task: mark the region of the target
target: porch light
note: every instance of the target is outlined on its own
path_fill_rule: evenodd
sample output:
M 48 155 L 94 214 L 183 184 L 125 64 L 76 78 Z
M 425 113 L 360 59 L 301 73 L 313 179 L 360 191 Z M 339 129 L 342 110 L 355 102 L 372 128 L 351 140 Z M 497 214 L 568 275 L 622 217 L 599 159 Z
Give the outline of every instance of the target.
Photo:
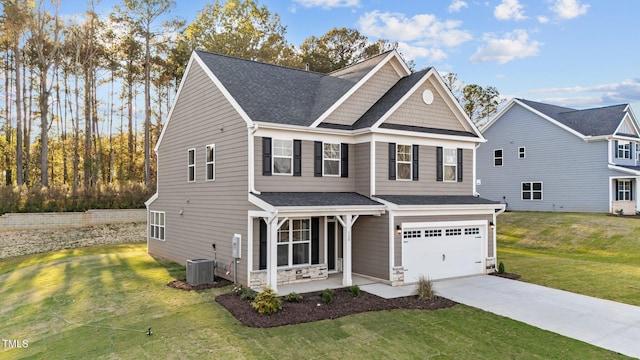
M 402 230 L 400 225 L 397 225 L 396 228 L 397 234 L 401 234 Z
M 489 225 L 490 229 L 494 230 L 493 229 L 495 228 L 495 224 L 492 222 L 490 222 Z

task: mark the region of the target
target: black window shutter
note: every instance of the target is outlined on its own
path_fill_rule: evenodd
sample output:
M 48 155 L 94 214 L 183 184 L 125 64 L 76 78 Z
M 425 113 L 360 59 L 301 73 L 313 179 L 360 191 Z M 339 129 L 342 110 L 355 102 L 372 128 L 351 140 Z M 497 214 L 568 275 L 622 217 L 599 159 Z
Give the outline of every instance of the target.
M 389 180 L 396 180 L 396 143 L 389 143 Z
M 463 149 L 459 148 L 457 150 L 457 181 L 462 183 L 463 179 Z
M 263 137 L 262 148 L 263 146 L 263 175 L 270 176 L 272 175 L 272 139 L 267 137 Z
M 412 178 L 414 182 L 419 180 L 419 145 L 413 145 L 412 148 L 412 170 L 413 174 Z
M 437 147 L 436 150 L 436 169 L 437 181 L 443 181 L 443 148 L 441 147 Z
M 293 140 L 293 176 L 301 176 L 301 140 Z
M 259 270 L 263 270 L 267 268 L 267 237 L 268 231 L 266 222 L 263 220 L 259 220 L 260 225 L 259 230 Z
M 319 234 L 319 218 L 314 216 L 311 220 L 311 264 L 319 264 L 319 251 L 320 247 Z
M 341 143 L 341 177 L 348 177 L 348 167 L 349 149 L 349 145 L 345 143 Z
M 323 155 L 323 146 L 322 142 L 318 141 L 314 141 L 314 176 L 319 177 L 323 176 L 322 175 Z
M 617 139 L 614 143 L 614 155 L 615 153 L 614 157 L 617 158 L 618 158 L 618 141 Z

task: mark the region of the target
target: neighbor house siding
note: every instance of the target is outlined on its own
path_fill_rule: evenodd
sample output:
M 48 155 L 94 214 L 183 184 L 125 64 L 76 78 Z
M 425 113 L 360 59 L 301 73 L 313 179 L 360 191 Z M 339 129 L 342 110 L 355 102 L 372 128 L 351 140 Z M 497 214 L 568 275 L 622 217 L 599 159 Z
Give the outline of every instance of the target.
M 468 149 L 463 150 L 463 182 L 447 182 L 437 181 L 436 172 L 436 146 L 419 145 L 419 180 L 415 181 L 389 180 L 388 172 L 389 166 L 389 146 L 387 142 L 376 142 L 376 185 L 375 194 L 382 195 L 472 195 L 473 191 L 473 151 Z M 408 140 L 406 144 L 411 144 Z
M 150 210 L 166 212 L 165 241 L 149 239 L 149 252 L 184 264 L 187 259 L 202 258 L 214 258 L 212 244 L 216 243 L 217 259 L 222 265 L 231 263 L 231 238 L 236 233 L 241 234 L 244 242 L 247 238 L 247 210 L 251 208 L 247 198 L 248 178 L 247 125 L 197 64 L 193 63 L 174 106 L 172 115 L 158 150 L 158 198 L 150 206 Z M 205 147 L 210 144 L 215 144 L 215 181 L 205 181 Z M 196 148 L 196 182 L 187 182 L 187 149 Z M 243 247 L 243 256 L 238 268 L 240 281 L 246 280 L 246 247 Z M 220 266 L 216 275 L 224 275 Z M 229 274 L 228 278 L 232 279 L 234 274 Z
M 389 262 L 389 223 L 388 212 L 381 216 L 360 216 L 353 226 L 352 231 L 352 272 L 381 279 L 389 280 L 389 273 L 390 269 Z
M 452 106 L 444 99 L 433 85 L 430 80 L 427 80 L 385 121 L 385 123 L 406 125 L 462 131 L 472 131 L 468 124 L 466 128 L 454 114 L 451 110 L 456 107 Z M 427 105 L 422 98 L 424 90 L 430 90 L 433 94 L 434 98 L 433 103 Z
M 370 143 L 365 143 L 355 144 L 355 157 L 354 159 L 355 191 L 363 195 L 367 196 L 371 195 L 370 185 L 371 183 L 370 178 L 371 174 L 370 157 Z
M 347 125 L 351 125 L 356 121 L 377 101 L 400 79 L 400 75 L 396 72 L 391 63 L 387 63 L 353 94 L 322 122 L 329 123 Z
M 609 212 L 609 177 L 621 174 L 608 169 L 608 141 L 587 142 L 516 104 L 483 133 L 488 142 L 480 145 L 477 151 L 477 176 L 479 183 L 477 189 L 481 197 L 509 204 L 506 210 L 542 211 Z M 543 200 L 521 200 L 521 183 L 526 181 L 543 182 Z M 503 166 L 494 166 L 493 155 L 494 149 L 503 149 Z M 518 147 L 525 147 L 527 156 L 523 159 L 518 158 Z
M 324 191 L 331 192 L 351 192 L 355 191 L 355 163 L 352 159 L 356 158 L 355 147 L 353 144 L 349 144 L 349 148 L 348 177 L 332 176 L 323 176 L 319 177 L 314 175 L 314 141 L 302 141 L 301 162 L 301 176 L 281 175 L 276 175 L 266 176 L 262 174 L 262 165 L 263 161 L 262 154 L 262 137 L 254 137 L 255 183 L 256 190 L 263 192 L 320 192 Z

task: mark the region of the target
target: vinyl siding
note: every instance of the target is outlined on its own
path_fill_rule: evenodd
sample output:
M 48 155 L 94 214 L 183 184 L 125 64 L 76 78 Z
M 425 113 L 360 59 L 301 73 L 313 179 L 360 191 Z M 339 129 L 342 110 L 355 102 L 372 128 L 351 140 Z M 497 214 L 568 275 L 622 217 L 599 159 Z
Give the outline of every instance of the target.
M 352 228 L 352 271 L 355 273 L 382 279 L 389 280 L 389 241 L 388 237 L 389 227 L 389 223 L 388 212 L 381 216 L 360 216 Z
M 181 92 L 174 106 L 173 113 L 158 150 L 158 199 L 150 206 L 150 210 L 166 211 L 166 242 L 149 239 L 149 253 L 185 264 L 186 259 L 205 258 L 213 259 L 212 243 L 216 243 L 217 259 L 220 264 L 231 263 L 231 240 L 234 233 L 242 234 L 243 254 L 239 267 L 238 281 L 246 282 L 246 268 L 247 210 L 253 207 L 247 201 L 248 175 L 248 153 L 246 124 L 195 62 L 187 75 Z M 215 143 L 215 181 L 205 181 L 205 146 Z M 196 182 L 187 183 L 187 150 L 191 148 L 196 148 Z M 224 276 L 223 269 L 219 266 L 216 275 Z M 227 278 L 234 278 L 232 273 Z
M 351 125 L 356 121 L 377 101 L 400 79 L 400 75 L 395 71 L 391 63 L 387 63 L 353 94 L 322 122 L 329 123 L 347 125 Z
M 355 191 L 356 176 L 355 175 L 355 162 L 351 159 L 356 159 L 355 146 L 352 144 L 349 145 L 349 177 L 330 176 L 314 177 L 314 141 L 302 141 L 301 164 L 302 172 L 301 176 L 283 175 L 276 175 L 266 176 L 262 175 L 262 137 L 254 137 L 255 179 L 255 184 L 256 190 L 263 192 L 320 192 L 324 191 L 333 192 L 351 192 Z
M 477 151 L 477 177 L 482 184 L 476 187 L 482 197 L 508 204 L 507 210 L 586 212 L 609 212 L 609 176 L 619 176 L 623 174 L 608 169 L 608 141 L 586 142 L 516 104 L 483 133 L 488 142 L 480 145 Z M 521 185 L 522 181 L 536 181 L 543 182 L 543 200 L 538 201 L 521 200 Z M 493 150 L 503 148 L 503 166 L 494 167 Z M 518 147 L 526 147 L 526 159 L 518 159 Z
M 370 165 L 370 143 L 362 143 L 358 144 L 355 144 L 354 172 L 355 178 L 355 191 L 363 195 L 368 196 L 370 195 L 370 171 L 371 173 Z
M 411 95 L 384 123 L 407 125 L 461 131 L 472 131 L 471 127 L 466 123 L 466 128 L 451 110 L 456 107 L 441 96 L 432 82 L 429 79 L 422 84 L 420 88 Z M 434 98 L 433 103 L 427 105 L 422 98 L 424 90 L 430 90 L 433 94 Z
M 387 142 L 376 142 L 376 185 L 375 194 L 382 195 L 472 195 L 473 191 L 473 151 L 466 149 L 463 152 L 463 182 L 440 182 L 436 181 L 436 147 L 432 146 L 420 145 L 419 152 L 419 181 L 397 180 L 389 180 L 388 174 L 389 164 L 389 151 Z

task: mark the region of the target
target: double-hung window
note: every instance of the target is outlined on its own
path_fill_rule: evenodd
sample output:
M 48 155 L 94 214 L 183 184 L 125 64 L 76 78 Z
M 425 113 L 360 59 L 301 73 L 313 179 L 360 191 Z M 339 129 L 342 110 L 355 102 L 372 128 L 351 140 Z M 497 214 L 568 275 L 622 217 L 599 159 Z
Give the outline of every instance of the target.
M 503 166 L 503 149 L 495 149 L 494 152 L 494 166 Z
M 165 211 L 149 211 L 149 234 L 150 238 L 165 241 Z
M 277 265 L 282 267 L 300 265 L 310 264 L 311 248 L 311 219 L 290 219 L 284 222 L 278 231 L 277 260 Z
M 444 182 L 453 182 L 457 181 L 457 149 L 444 148 L 443 164 L 444 170 Z
M 207 181 L 211 180 L 215 180 L 215 146 L 216 145 L 212 144 L 206 146 L 206 179 Z
M 542 182 L 522 182 L 521 187 L 522 200 L 543 200 L 543 189 Z
M 293 151 L 293 140 L 273 139 L 273 174 L 288 175 L 292 175 Z
M 397 151 L 396 158 L 397 172 L 396 170 L 398 180 L 411 180 L 413 171 L 412 170 L 412 145 L 405 145 L 397 144 Z
M 617 141 L 617 158 L 624 159 L 631 159 L 631 143 L 628 141 Z
M 188 152 L 188 182 L 195 182 L 196 176 L 196 153 L 195 155 L 196 150 L 194 149 L 189 149 Z
M 636 155 L 636 161 L 640 161 L 640 143 L 636 143 L 635 145 Z
M 323 143 L 323 175 L 328 176 L 340 176 L 341 143 Z
M 628 201 L 632 200 L 631 197 L 631 180 L 618 180 L 617 183 L 617 195 L 616 199 L 620 201 Z

